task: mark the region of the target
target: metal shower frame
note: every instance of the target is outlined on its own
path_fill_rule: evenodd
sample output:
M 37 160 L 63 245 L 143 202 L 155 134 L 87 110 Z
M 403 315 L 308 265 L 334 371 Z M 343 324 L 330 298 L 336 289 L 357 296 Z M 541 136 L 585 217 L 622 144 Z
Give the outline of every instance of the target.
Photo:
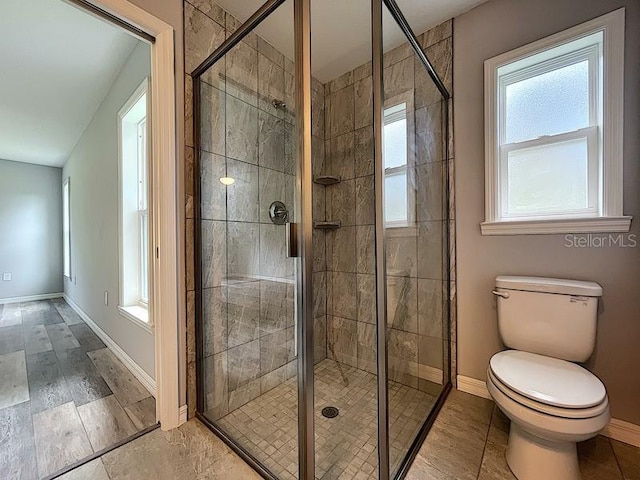
M 299 478 L 303 480 L 315 479 L 313 323 L 312 191 L 313 187 L 311 156 L 311 0 L 292 0 L 294 4 L 295 44 L 296 127 L 297 175 L 296 202 L 301 212 L 298 229 L 297 294 L 298 336 L 298 432 Z M 371 0 L 374 128 L 376 303 L 377 321 L 378 479 L 390 480 L 387 354 L 387 330 L 384 204 L 384 173 L 382 141 L 384 98 L 383 71 L 383 3 L 395 20 L 441 94 L 443 103 L 444 157 L 445 171 L 445 211 L 449 211 L 449 104 L 450 94 L 420 46 L 415 35 L 395 0 Z M 262 476 L 267 479 L 278 480 L 258 459 L 238 444 L 230 436 L 202 414 L 205 402 L 203 386 L 205 382 L 203 364 L 204 340 L 202 306 L 202 287 L 200 257 L 202 239 L 199 226 L 201 217 L 199 173 L 194 178 L 195 239 L 196 323 L 196 376 L 198 385 L 196 416 Z M 200 77 L 214 64 L 222 58 L 258 25 L 287 0 L 268 0 L 191 73 L 193 80 L 194 143 L 195 147 L 194 172 L 200 172 Z M 451 382 L 448 374 L 443 389 L 393 479 L 404 479 L 451 388 Z M 444 255 L 450 256 L 448 214 L 443 231 Z M 445 269 L 446 301 L 450 301 L 449 269 Z M 450 373 L 450 343 L 447 341 L 448 363 L 443 367 Z M 450 324 L 450 308 L 446 308 L 446 329 Z

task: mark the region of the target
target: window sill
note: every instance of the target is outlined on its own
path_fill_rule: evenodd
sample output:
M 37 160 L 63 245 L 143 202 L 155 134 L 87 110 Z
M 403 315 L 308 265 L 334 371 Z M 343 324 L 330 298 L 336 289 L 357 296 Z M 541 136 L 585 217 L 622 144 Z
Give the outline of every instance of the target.
M 149 324 L 148 309 L 138 306 L 132 306 L 126 307 L 118 306 L 118 310 L 120 314 L 142 328 L 150 332 L 152 331 L 151 327 Z
M 517 235 L 540 234 L 597 233 L 620 233 L 629 231 L 632 218 L 631 216 L 622 216 L 618 217 L 602 217 L 571 219 L 546 220 L 525 220 L 493 222 L 484 222 L 480 224 L 482 235 Z
M 385 232 L 388 237 L 413 237 L 417 236 L 417 227 L 413 224 L 408 224 L 406 225 L 395 225 L 385 226 Z

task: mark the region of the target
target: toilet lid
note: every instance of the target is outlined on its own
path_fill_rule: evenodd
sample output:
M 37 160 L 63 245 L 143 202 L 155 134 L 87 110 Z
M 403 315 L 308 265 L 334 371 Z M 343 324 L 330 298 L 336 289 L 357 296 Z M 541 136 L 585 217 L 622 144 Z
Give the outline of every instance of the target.
M 576 364 L 562 360 L 521 351 L 507 350 L 494 355 L 490 362 L 490 367 L 495 376 L 504 384 L 518 393 L 533 400 L 549 405 L 567 408 L 588 408 L 602 403 L 606 395 L 605 387 L 597 377 L 585 369 Z

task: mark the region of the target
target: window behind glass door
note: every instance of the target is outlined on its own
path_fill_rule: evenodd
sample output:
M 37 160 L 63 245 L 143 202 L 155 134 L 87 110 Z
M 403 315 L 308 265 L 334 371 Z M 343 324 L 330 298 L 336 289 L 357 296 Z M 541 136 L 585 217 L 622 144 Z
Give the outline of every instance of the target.
M 385 226 L 390 227 L 405 227 L 413 224 L 414 219 L 412 195 L 414 190 L 410 185 L 408 162 L 407 138 L 408 134 L 407 125 L 407 103 L 401 103 L 385 109 L 383 121 L 385 182 Z

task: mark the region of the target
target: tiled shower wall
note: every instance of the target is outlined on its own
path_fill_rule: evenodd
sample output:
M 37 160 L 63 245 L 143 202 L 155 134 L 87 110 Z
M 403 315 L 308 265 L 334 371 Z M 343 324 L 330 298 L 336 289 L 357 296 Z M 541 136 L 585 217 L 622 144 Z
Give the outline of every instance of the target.
M 282 201 L 294 216 L 295 165 L 293 148 L 294 118 L 293 63 L 260 37 L 251 33 L 201 77 L 200 158 L 200 226 L 193 224 L 193 206 L 188 207 L 187 238 L 191 241 L 194 228 L 201 228 L 202 241 L 201 264 L 204 352 L 203 369 L 205 373 L 205 410 L 210 418 L 217 419 L 278 385 L 296 373 L 295 350 L 295 263 L 285 253 L 285 226 L 273 224 L 269 217 L 269 205 L 276 200 Z M 202 2 L 185 3 L 185 70 L 191 73 L 239 24 L 235 18 L 215 4 Z M 192 413 L 195 403 L 194 278 L 188 278 L 188 346 L 189 406 Z M 324 86 L 314 81 L 314 118 L 323 118 Z M 317 329 L 324 330 L 325 290 L 320 287 L 316 297 Z M 189 161 L 189 176 L 193 182 L 194 139 L 188 135 L 186 156 Z M 323 332 L 318 338 L 317 358 L 325 358 L 325 336 Z M 187 102 L 192 101 L 192 78 L 187 74 Z M 236 182 L 227 187 L 220 182 L 221 177 L 232 177 Z M 191 106 L 188 102 L 187 130 L 192 129 Z M 192 240 L 187 253 L 189 263 L 194 254 Z M 285 108 L 274 107 L 273 100 L 285 101 Z M 322 147 L 322 131 L 314 131 L 317 141 Z M 318 246 L 324 252 L 323 240 L 320 236 Z
M 431 385 L 442 382 L 443 356 L 447 354 L 449 336 L 443 319 L 447 316 L 446 236 L 446 152 L 442 124 L 446 105 L 418 58 L 407 43 L 384 54 L 385 107 L 405 102 L 407 106 L 409 181 L 415 196 L 415 219 L 409 226 L 387 229 L 387 294 L 389 379 L 412 387 L 429 390 Z M 375 374 L 376 370 L 374 227 L 375 222 L 372 129 L 372 87 L 371 66 L 369 62 L 326 84 L 325 173 L 342 177 L 340 184 L 326 187 L 326 220 L 339 220 L 342 227 L 327 234 L 327 280 L 328 284 L 327 351 L 328 357 Z M 418 41 L 451 93 L 452 84 L 452 23 L 448 21 L 421 35 Z
M 273 250 L 265 249 L 249 260 L 238 250 L 230 255 L 227 273 L 204 268 L 204 312 L 221 333 L 206 338 L 207 369 L 213 372 L 208 399 L 214 415 L 222 415 L 296 373 L 293 358 L 293 272 L 284 256 L 284 234 L 265 219 L 266 198 L 281 196 L 293 206 L 292 179 L 293 90 L 292 63 L 262 39 L 252 34 L 220 66 L 205 75 L 204 101 L 232 106 L 224 113 L 219 106 L 208 111 L 241 125 L 247 114 L 257 118 L 256 147 L 246 144 L 246 131 L 236 136 L 231 122 L 221 129 L 220 118 L 202 116 L 212 132 L 227 132 L 219 138 L 203 138 L 202 169 L 210 168 L 201 186 L 211 201 L 202 203 L 203 242 L 212 246 L 211 258 L 224 247 L 222 233 L 236 227 L 255 241 L 272 239 Z M 370 65 L 365 65 L 325 85 L 312 82 L 312 141 L 314 174 L 338 173 L 345 181 L 329 188 L 314 184 L 314 220 L 343 219 L 343 228 L 332 232 L 314 231 L 314 313 L 316 338 L 315 361 L 331 356 L 341 361 L 372 372 L 375 367 L 375 301 L 373 251 L 373 168 Z M 441 366 L 441 361 L 420 356 L 420 349 L 436 357 L 442 353 L 444 337 L 422 319 L 437 312 L 442 290 L 436 289 L 444 274 L 421 275 L 428 258 L 420 255 L 420 249 L 435 249 L 445 246 L 429 228 L 442 231 L 444 215 L 418 224 L 414 232 L 390 238 L 389 285 L 391 378 L 415 387 L 420 383 L 420 364 Z M 186 230 L 188 394 L 189 417 L 193 416 L 196 404 L 195 351 L 195 313 L 193 167 L 194 149 L 191 75 L 185 77 L 185 132 Z M 215 4 L 205 0 L 185 2 L 185 72 L 191 72 L 236 28 L 239 22 Z M 418 37 L 447 87 L 451 88 L 451 21 Z M 248 180 L 248 190 L 229 199 L 224 217 L 218 200 L 225 194 L 217 180 L 224 169 L 227 175 Z M 416 100 L 416 121 L 419 108 L 434 107 L 437 95 L 424 71 L 413 66 L 413 86 L 423 94 L 424 106 Z M 385 82 L 389 82 L 394 71 L 404 72 L 413 56 L 404 45 L 385 56 Z M 440 161 L 422 167 L 432 175 L 426 180 L 433 182 L 444 163 Z M 455 369 L 455 297 L 452 297 L 452 364 Z M 274 110 L 268 100 L 281 97 L 289 107 L 287 113 Z M 230 315 L 234 317 L 225 332 L 215 315 Z M 282 139 L 263 143 L 264 137 L 273 140 L 274 125 L 282 127 Z M 353 113 L 340 118 L 342 102 L 353 107 Z M 453 295 L 455 291 L 454 250 L 451 259 Z M 269 158 L 285 160 L 282 165 L 268 165 Z M 260 278 L 269 275 L 269 280 L 251 278 L 257 267 Z M 401 254 L 407 245 L 414 256 Z M 281 302 L 267 302 L 268 298 L 279 298 Z M 410 269 L 401 266 L 408 262 L 414 262 Z M 406 301 L 409 308 L 395 308 Z M 327 337 L 333 352 L 327 350 Z M 266 148 L 276 148 L 268 154 Z

